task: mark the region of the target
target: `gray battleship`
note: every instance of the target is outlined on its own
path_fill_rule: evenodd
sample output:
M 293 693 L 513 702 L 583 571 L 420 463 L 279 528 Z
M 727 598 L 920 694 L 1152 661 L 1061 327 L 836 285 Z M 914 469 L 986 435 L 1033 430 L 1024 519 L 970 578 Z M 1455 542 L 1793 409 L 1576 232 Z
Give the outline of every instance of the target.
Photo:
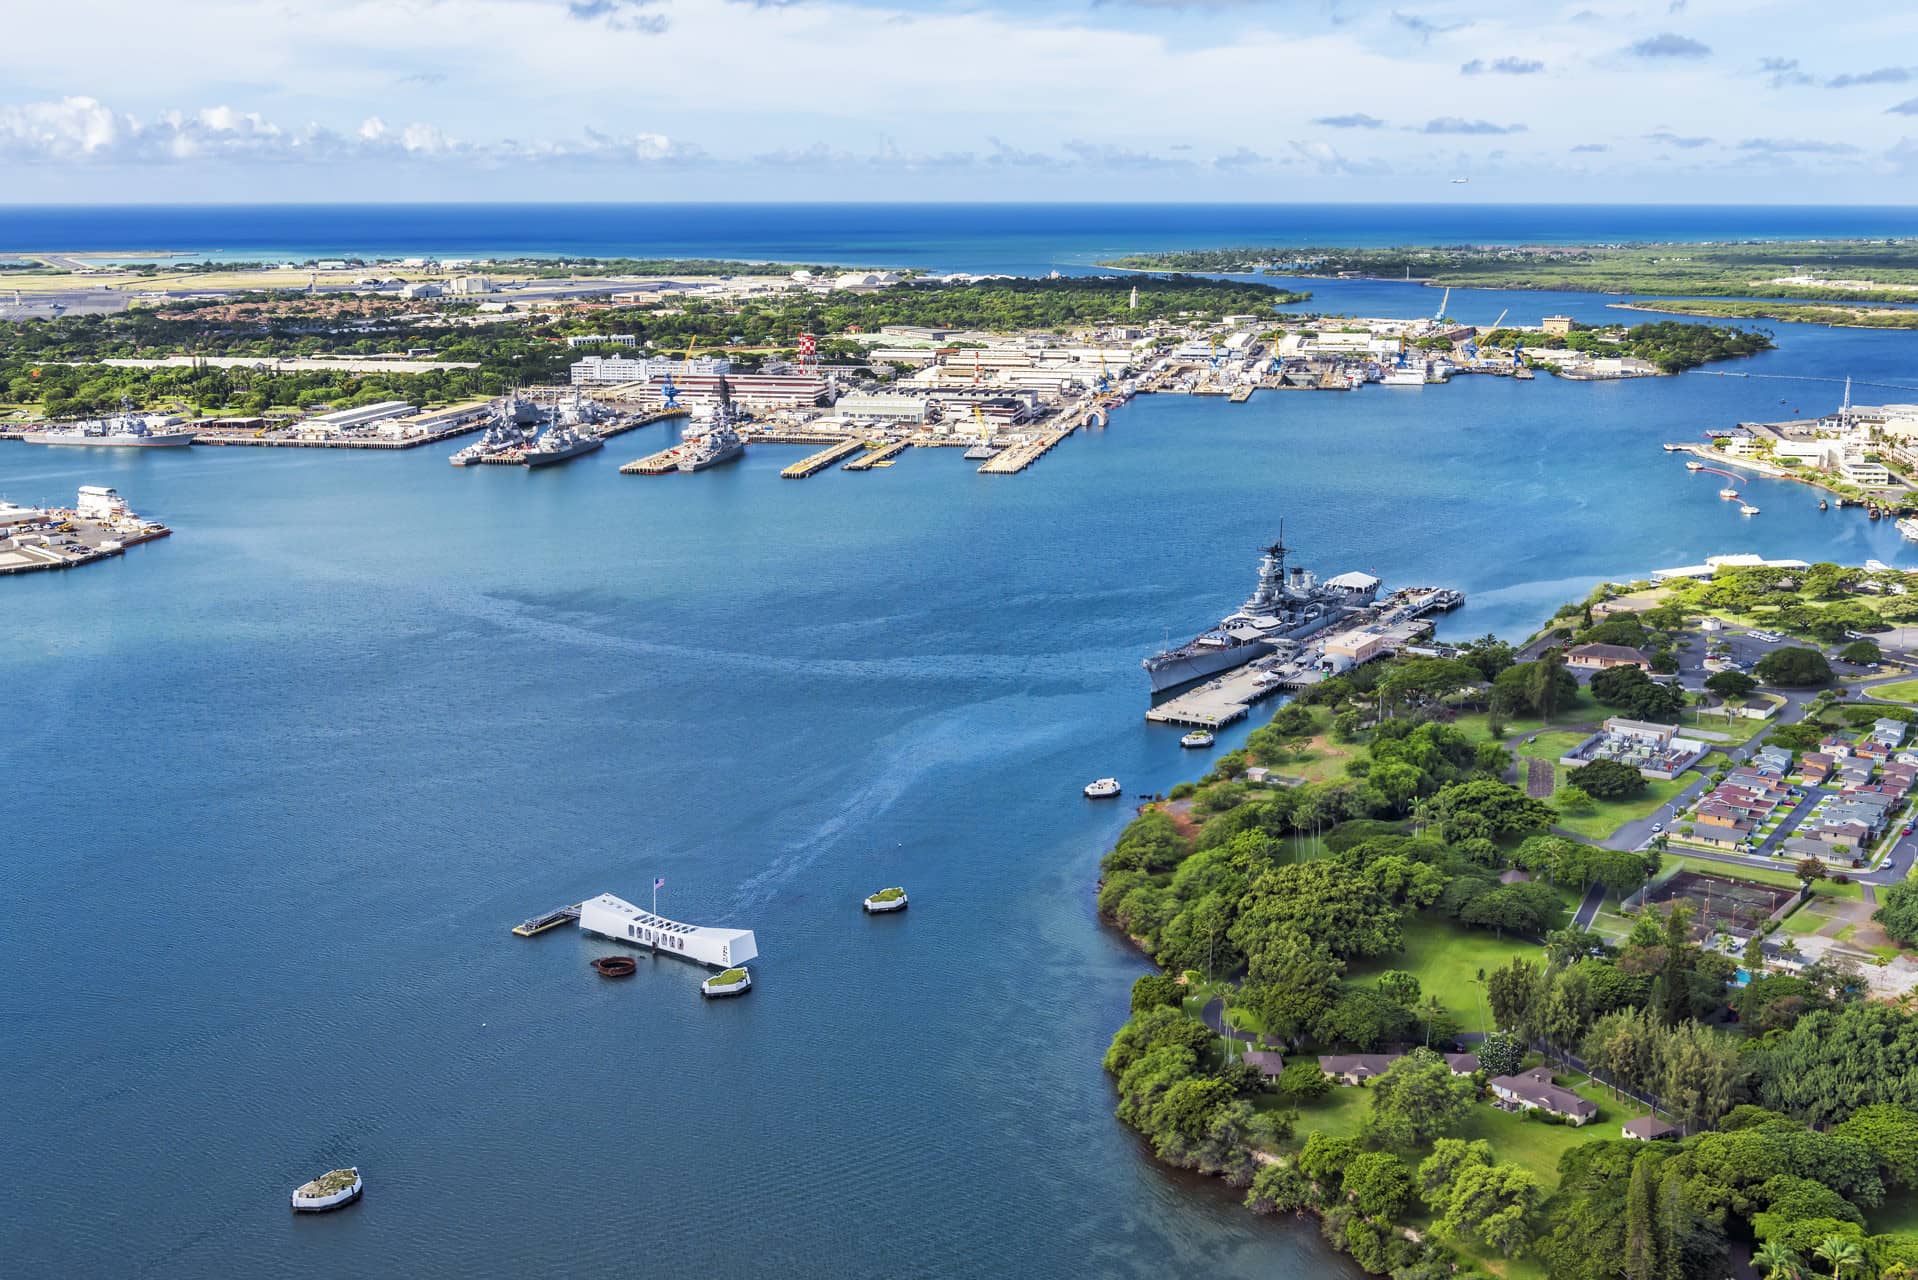
M 677 467 L 683 473 L 696 472 L 734 460 L 744 455 L 746 443 L 735 428 L 745 415 L 733 404 L 729 383 L 722 374 L 718 381 L 719 402 L 712 412 L 710 423 L 702 433 L 685 439 Z
M 198 434 L 193 428 L 175 425 L 175 420 L 168 416 L 134 413 L 127 402 L 123 401 L 121 414 L 115 416 L 48 427 L 40 431 L 27 433 L 22 437 L 27 444 L 108 447 L 182 447 L 192 444 Z
M 1218 626 L 1181 645 L 1142 660 L 1155 694 L 1230 670 L 1273 652 L 1280 641 L 1301 639 L 1322 630 L 1350 612 L 1374 603 L 1380 582 L 1368 574 L 1348 573 L 1321 583 L 1310 570 L 1286 564 L 1288 550 L 1281 537 L 1263 550 L 1256 589 L 1238 611 L 1223 619 Z
M 513 395 L 496 402 L 491 408 L 489 425 L 479 440 L 453 453 L 448 460 L 455 466 L 467 466 L 493 459 L 510 460 L 502 455 L 516 455 L 534 444 L 540 426 L 549 420 L 548 412 L 536 402 Z

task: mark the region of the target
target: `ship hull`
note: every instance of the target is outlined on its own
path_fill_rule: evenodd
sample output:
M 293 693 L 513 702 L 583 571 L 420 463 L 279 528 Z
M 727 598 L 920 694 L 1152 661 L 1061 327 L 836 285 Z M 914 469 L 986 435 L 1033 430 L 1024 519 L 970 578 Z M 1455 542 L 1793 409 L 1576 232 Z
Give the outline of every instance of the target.
M 1153 693 L 1164 692 L 1244 665 L 1274 651 L 1275 646 L 1262 640 L 1247 644 L 1183 655 L 1159 665 L 1147 667 Z
M 538 453 L 530 452 L 525 455 L 524 462 L 527 467 L 534 469 L 555 464 L 604 448 L 604 440 L 594 439 L 567 450 L 550 453 Z
M 683 472 L 697 472 L 737 460 L 744 454 L 745 446 L 741 443 L 710 457 L 692 458 L 683 459 L 679 464 L 679 470 Z
M 22 437 L 25 443 L 52 446 L 107 447 L 120 448 L 175 448 L 191 445 L 196 437 L 194 433 L 153 437 L 74 437 L 30 432 Z

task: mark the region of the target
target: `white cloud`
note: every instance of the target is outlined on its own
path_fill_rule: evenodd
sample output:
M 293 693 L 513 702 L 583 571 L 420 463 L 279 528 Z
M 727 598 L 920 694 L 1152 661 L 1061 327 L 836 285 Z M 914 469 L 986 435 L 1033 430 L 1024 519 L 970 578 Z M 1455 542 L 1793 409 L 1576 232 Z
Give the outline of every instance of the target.
M 0 156 L 25 164 L 171 164 L 226 161 L 337 162 L 364 159 L 458 160 L 487 166 L 527 160 L 602 162 L 685 163 L 703 159 L 703 151 L 655 132 L 613 136 L 587 128 L 579 138 L 469 142 L 452 137 L 433 123 L 417 122 L 391 127 L 379 116 L 366 117 L 352 133 L 342 134 L 312 123 L 286 128 L 258 114 L 219 104 L 194 110 L 169 109 L 148 122 L 89 97 L 73 97 L 0 108 Z

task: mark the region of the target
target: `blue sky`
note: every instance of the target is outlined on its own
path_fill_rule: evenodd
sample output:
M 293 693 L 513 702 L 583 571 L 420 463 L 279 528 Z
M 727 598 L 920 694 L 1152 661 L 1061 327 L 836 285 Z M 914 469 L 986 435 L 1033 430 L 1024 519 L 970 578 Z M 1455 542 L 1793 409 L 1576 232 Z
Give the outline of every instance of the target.
M 1638 201 L 1911 203 L 1918 199 L 1918 7 L 1705 0 L 1530 0 L 1522 4 L 1349 0 L 977 0 L 188 0 L 16 0 L 0 48 L 0 200 L 975 199 Z

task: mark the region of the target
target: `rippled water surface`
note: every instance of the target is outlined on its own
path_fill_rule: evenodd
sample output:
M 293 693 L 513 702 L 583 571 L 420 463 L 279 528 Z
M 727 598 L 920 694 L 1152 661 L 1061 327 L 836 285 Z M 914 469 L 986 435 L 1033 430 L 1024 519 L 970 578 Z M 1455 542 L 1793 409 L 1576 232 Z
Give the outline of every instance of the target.
M 1115 1120 L 1098 1060 L 1144 962 L 1092 918 L 1095 865 L 1127 814 L 1078 797 L 1086 779 L 1115 772 L 1132 792 L 1164 789 L 1197 767 L 1172 731 L 1146 727 L 1141 655 L 1236 606 L 1280 517 L 1307 564 L 1469 590 L 1450 632 L 1519 634 L 1593 581 L 1729 551 L 1915 563 L 1893 531 L 1781 482 L 1745 486 L 1765 514 L 1746 521 L 1656 444 L 1745 417 L 1835 405 L 1837 384 L 1696 376 L 1622 384 L 1464 380 L 1450 387 L 1214 400 L 1143 398 L 1017 478 L 979 477 L 951 451 L 914 451 L 889 470 L 779 481 L 796 448 L 756 447 L 743 465 L 694 477 L 619 477 L 616 465 L 660 446 L 657 427 L 551 471 L 447 467 L 450 445 L 393 455 L 224 449 L 105 456 L 0 443 L 0 496 L 67 501 L 79 482 L 109 483 L 180 532 L 102 566 L 0 581 L 0 724 L 7 731 L 0 1061 L 13 1178 L 0 1244 L 18 1274 L 513 1274 L 598 1269 L 794 1275 L 1325 1275 L 1337 1269 L 1310 1224 L 1253 1219 L 1224 1187 L 1160 1170 Z M 693 966 L 660 959 L 624 983 L 597 979 L 586 962 L 609 949 L 564 931 L 526 942 L 507 932 L 522 917 L 605 890 L 643 902 L 656 875 L 670 915 L 755 928 L 762 957 L 747 999 L 702 1003 Z M 1781 328 L 1781 348 L 1740 371 L 1909 382 L 1910 336 Z M 349 1161 L 367 1171 L 365 1202 L 340 1216 L 293 1219 L 283 1197 L 304 1177 Z M 1352 285 L 1351 309 L 1429 311 L 1427 291 Z M 859 897 L 903 881 L 914 901 L 903 918 L 863 918 Z M 1517 298 L 1514 320 L 1569 305 L 1599 316 L 1605 299 Z M 1514 301 L 1454 294 L 1457 315 Z

